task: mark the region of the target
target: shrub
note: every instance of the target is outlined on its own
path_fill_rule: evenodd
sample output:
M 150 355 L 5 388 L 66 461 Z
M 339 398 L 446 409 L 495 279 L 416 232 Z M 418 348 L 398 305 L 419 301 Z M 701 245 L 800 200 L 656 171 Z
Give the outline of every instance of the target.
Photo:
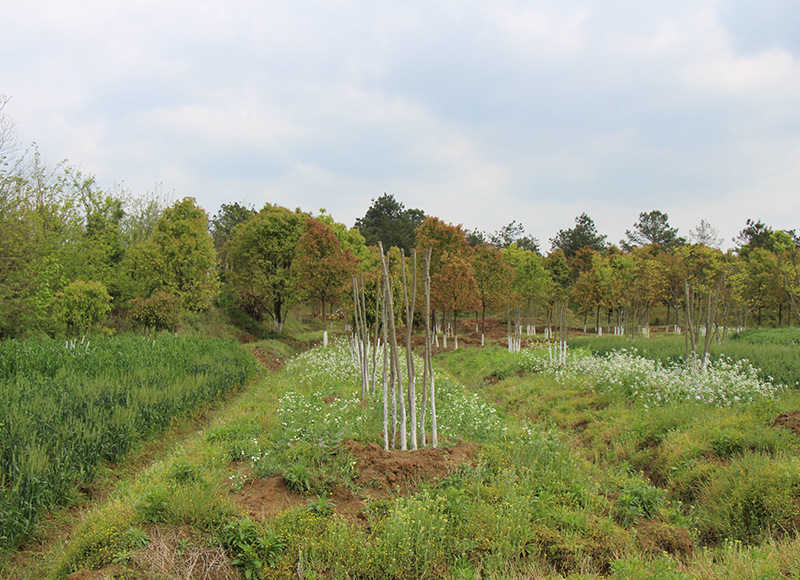
M 148 298 L 136 297 L 130 303 L 129 319 L 135 323 L 154 330 L 174 330 L 178 324 L 181 300 L 179 296 L 163 291 L 158 291 Z

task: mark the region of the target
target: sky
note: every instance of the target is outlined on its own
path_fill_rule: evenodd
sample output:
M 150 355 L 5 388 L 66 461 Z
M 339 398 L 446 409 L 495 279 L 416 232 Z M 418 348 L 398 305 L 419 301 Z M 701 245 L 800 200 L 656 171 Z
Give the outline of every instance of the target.
M 612 244 L 621 240 L 643 212 L 662 210 L 685 237 L 704 219 L 718 230 L 726 248 L 751 218 L 777 229 L 800 229 L 800 2 L 793 0 L 554 1 L 405 0 L 260 0 L 0 1 L 0 93 L 12 98 L 2 112 L 15 121 L 18 141 L 27 146 L 34 142 L 51 164 L 66 158 L 106 189 L 121 185 L 137 196 L 158 189 L 176 201 L 190 195 L 213 216 L 222 203 L 239 202 L 259 209 L 267 202 L 317 213 L 321 208 L 349 227 L 384 193 L 447 222 L 491 233 L 516 220 L 549 251 L 551 238 L 585 212 Z

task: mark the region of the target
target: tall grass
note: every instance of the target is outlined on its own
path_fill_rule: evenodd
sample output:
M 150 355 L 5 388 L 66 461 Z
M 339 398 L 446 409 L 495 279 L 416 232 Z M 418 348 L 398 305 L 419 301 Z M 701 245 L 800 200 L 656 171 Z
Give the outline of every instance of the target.
M 75 483 L 90 480 L 98 463 L 117 460 L 136 442 L 164 430 L 178 417 L 193 414 L 201 406 L 245 382 L 255 371 L 252 356 L 231 341 L 165 337 L 147 339 L 130 335 L 116 338 L 76 342 L 45 339 L 0 343 L 0 552 L 15 547 L 45 508 L 68 501 Z

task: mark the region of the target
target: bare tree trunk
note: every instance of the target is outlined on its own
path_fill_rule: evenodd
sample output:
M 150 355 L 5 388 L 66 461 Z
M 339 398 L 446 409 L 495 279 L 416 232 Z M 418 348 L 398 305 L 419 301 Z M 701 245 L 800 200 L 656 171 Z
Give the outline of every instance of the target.
M 432 359 L 430 333 L 430 297 L 431 289 L 430 264 L 432 252 L 431 247 L 426 251 L 425 258 L 425 292 L 426 296 L 425 300 L 426 304 L 426 336 L 425 345 L 426 371 L 428 380 L 427 391 L 429 394 L 431 410 L 432 439 L 431 442 L 434 449 L 438 447 L 438 430 L 436 409 L 435 388 L 435 379 L 432 366 Z M 424 413 L 425 405 L 423 401 L 423 438 L 424 438 L 425 428 Z
M 381 301 L 380 297 L 382 292 L 376 291 L 375 316 L 374 335 L 374 339 L 372 351 L 372 394 L 375 395 L 376 391 L 376 379 L 377 357 L 377 353 L 379 346 L 379 336 L 378 338 L 380 319 Z
M 388 336 L 387 319 L 388 315 L 386 309 L 386 300 L 384 299 L 381 306 L 382 314 L 382 319 L 381 323 L 383 339 L 383 366 L 382 373 L 383 395 L 384 450 L 389 451 L 388 414 L 388 387 L 387 383 L 388 361 Z M 382 279 L 382 292 L 385 292 L 385 283 Z M 393 425 L 392 442 L 394 439 L 394 427 Z
M 402 375 L 399 363 L 399 351 L 397 343 L 394 317 L 393 296 L 392 287 L 388 271 L 388 259 L 383 253 L 382 245 L 379 241 L 379 248 L 381 252 L 382 266 L 386 283 L 386 299 L 388 311 L 388 320 L 391 364 L 394 371 L 396 390 L 395 388 L 396 397 L 398 401 L 400 410 L 400 444 L 402 450 L 407 450 L 407 419 L 402 380 Z
M 412 450 L 418 449 L 417 434 L 417 420 L 414 363 L 411 339 L 413 324 L 414 308 L 416 297 L 417 273 L 417 259 L 416 248 L 412 252 L 413 260 L 412 264 L 413 268 L 411 300 L 409 300 L 406 278 L 405 256 L 403 252 L 403 263 L 402 276 L 404 292 L 404 299 L 406 315 L 406 361 L 408 377 L 408 381 L 407 385 L 410 417 L 411 443 Z

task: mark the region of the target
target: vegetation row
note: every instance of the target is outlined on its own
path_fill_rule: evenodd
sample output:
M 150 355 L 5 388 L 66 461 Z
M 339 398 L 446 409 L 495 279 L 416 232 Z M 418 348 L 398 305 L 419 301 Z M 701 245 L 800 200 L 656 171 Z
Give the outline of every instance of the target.
M 73 499 L 77 485 L 91 480 L 100 462 L 117 461 L 137 442 L 165 429 L 177 418 L 197 413 L 203 406 L 245 383 L 255 370 L 252 357 L 234 342 L 220 340 L 164 337 L 152 338 L 128 335 L 111 339 L 58 341 L 51 339 L 0 342 L 0 517 L 0 549 L 4 552 L 16 546 L 44 510 Z

